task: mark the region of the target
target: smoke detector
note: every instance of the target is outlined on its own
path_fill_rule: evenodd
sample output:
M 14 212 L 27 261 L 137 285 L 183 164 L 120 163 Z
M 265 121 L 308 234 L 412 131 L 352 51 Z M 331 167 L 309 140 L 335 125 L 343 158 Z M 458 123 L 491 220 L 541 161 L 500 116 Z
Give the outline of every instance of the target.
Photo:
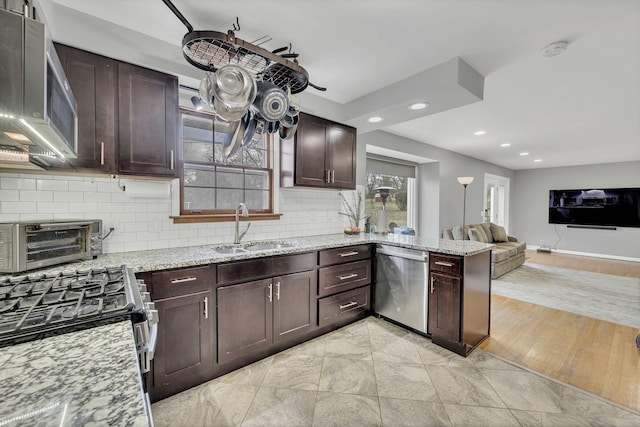
M 544 57 L 551 57 L 556 56 L 560 54 L 565 51 L 568 45 L 568 41 L 555 41 L 544 47 L 541 52 Z

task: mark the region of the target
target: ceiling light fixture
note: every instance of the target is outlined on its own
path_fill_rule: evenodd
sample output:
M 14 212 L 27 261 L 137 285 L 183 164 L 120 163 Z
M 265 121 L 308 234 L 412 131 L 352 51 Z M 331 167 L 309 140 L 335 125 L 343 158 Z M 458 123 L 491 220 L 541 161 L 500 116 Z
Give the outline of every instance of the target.
M 511 146 L 511 143 L 503 143 L 499 145 L 502 147 L 507 147 Z
M 529 152 L 522 152 L 518 154 L 520 154 L 520 156 L 528 156 L 529 154 Z
M 410 105 L 407 107 L 411 110 L 420 110 L 426 108 L 429 104 L 425 102 L 418 102 Z
M 534 162 L 542 162 L 542 159 L 534 159 Z
M 378 116 L 374 116 L 367 119 L 367 121 L 371 123 L 377 123 L 382 121 L 383 119 L 383 118 Z
M 482 130 L 480 130 L 475 132 L 474 131 L 474 135 L 478 136 L 486 134 L 486 131 Z
M 543 57 L 551 57 L 556 56 L 564 52 L 568 45 L 568 41 L 555 41 L 544 47 L 541 52 Z

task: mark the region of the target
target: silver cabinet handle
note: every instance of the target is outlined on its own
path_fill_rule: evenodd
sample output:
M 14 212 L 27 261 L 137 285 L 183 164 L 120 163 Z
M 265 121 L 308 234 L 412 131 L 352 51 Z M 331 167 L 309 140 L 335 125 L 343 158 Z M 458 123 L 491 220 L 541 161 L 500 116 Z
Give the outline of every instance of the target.
M 195 277 L 186 277 L 182 278 L 172 279 L 170 283 L 175 284 L 180 283 L 189 282 L 197 280 L 197 278 Z
M 349 251 L 351 252 L 347 252 L 341 253 L 338 255 L 341 257 L 347 257 L 357 255 L 360 253 L 357 251 Z
M 276 299 L 279 300 L 280 300 L 280 282 L 277 282 L 276 285 Z
M 269 302 L 272 302 L 272 284 L 270 284 L 272 283 L 268 284 L 268 290 L 269 288 L 268 296 Z
M 103 165 L 104 165 L 104 142 L 101 142 L 101 147 L 100 164 Z
M 352 301 L 348 303 L 343 305 L 339 305 L 339 309 L 341 310 L 355 306 L 358 304 L 356 301 Z
M 205 319 L 208 319 L 208 297 L 205 297 L 203 303 L 204 301 L 204 313 Z
M 352 273 L 344 276 L 339 276 L 339 280 L 345 280 L 353 278 L 358 277 L 358 274 L 356 273 Z
M 453 267 L 454 264 L 453 263 L 438 261 L 436 261 L 435 264 L 441 266 L 449 267 Z
M 433 294 L 434 290 L 434 283 L 435 277 L 433 276 L 432 275 L 431 280 L 430 293 Z
M 170 169 L 173 170 L 174 170 L 174 150 L 171 150 L 170 153 Z
M 326 183 L 330 183 L 330 176 L 331 172 L 330 170 L 326 170 L 326 174 L 325 181 Z
M 331 170 L 331 183 L 335 183 L 335 170 Z

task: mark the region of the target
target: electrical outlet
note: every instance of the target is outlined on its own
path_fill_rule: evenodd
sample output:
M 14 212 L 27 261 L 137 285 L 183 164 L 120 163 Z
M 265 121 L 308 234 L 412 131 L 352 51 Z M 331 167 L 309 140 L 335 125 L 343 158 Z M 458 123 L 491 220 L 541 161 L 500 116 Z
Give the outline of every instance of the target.
M 544 246 L 545 241 L 544 240 L 540 240 L 540 246 Z

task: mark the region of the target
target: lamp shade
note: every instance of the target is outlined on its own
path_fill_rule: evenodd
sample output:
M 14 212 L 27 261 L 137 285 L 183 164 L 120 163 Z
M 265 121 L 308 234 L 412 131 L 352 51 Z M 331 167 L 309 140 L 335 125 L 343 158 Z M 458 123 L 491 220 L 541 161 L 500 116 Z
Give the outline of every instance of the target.
M 467 185 L 473 182 L 474 178 L 475 177 L 458 177 L 457 179 L 459 183 L 466 186 Z

